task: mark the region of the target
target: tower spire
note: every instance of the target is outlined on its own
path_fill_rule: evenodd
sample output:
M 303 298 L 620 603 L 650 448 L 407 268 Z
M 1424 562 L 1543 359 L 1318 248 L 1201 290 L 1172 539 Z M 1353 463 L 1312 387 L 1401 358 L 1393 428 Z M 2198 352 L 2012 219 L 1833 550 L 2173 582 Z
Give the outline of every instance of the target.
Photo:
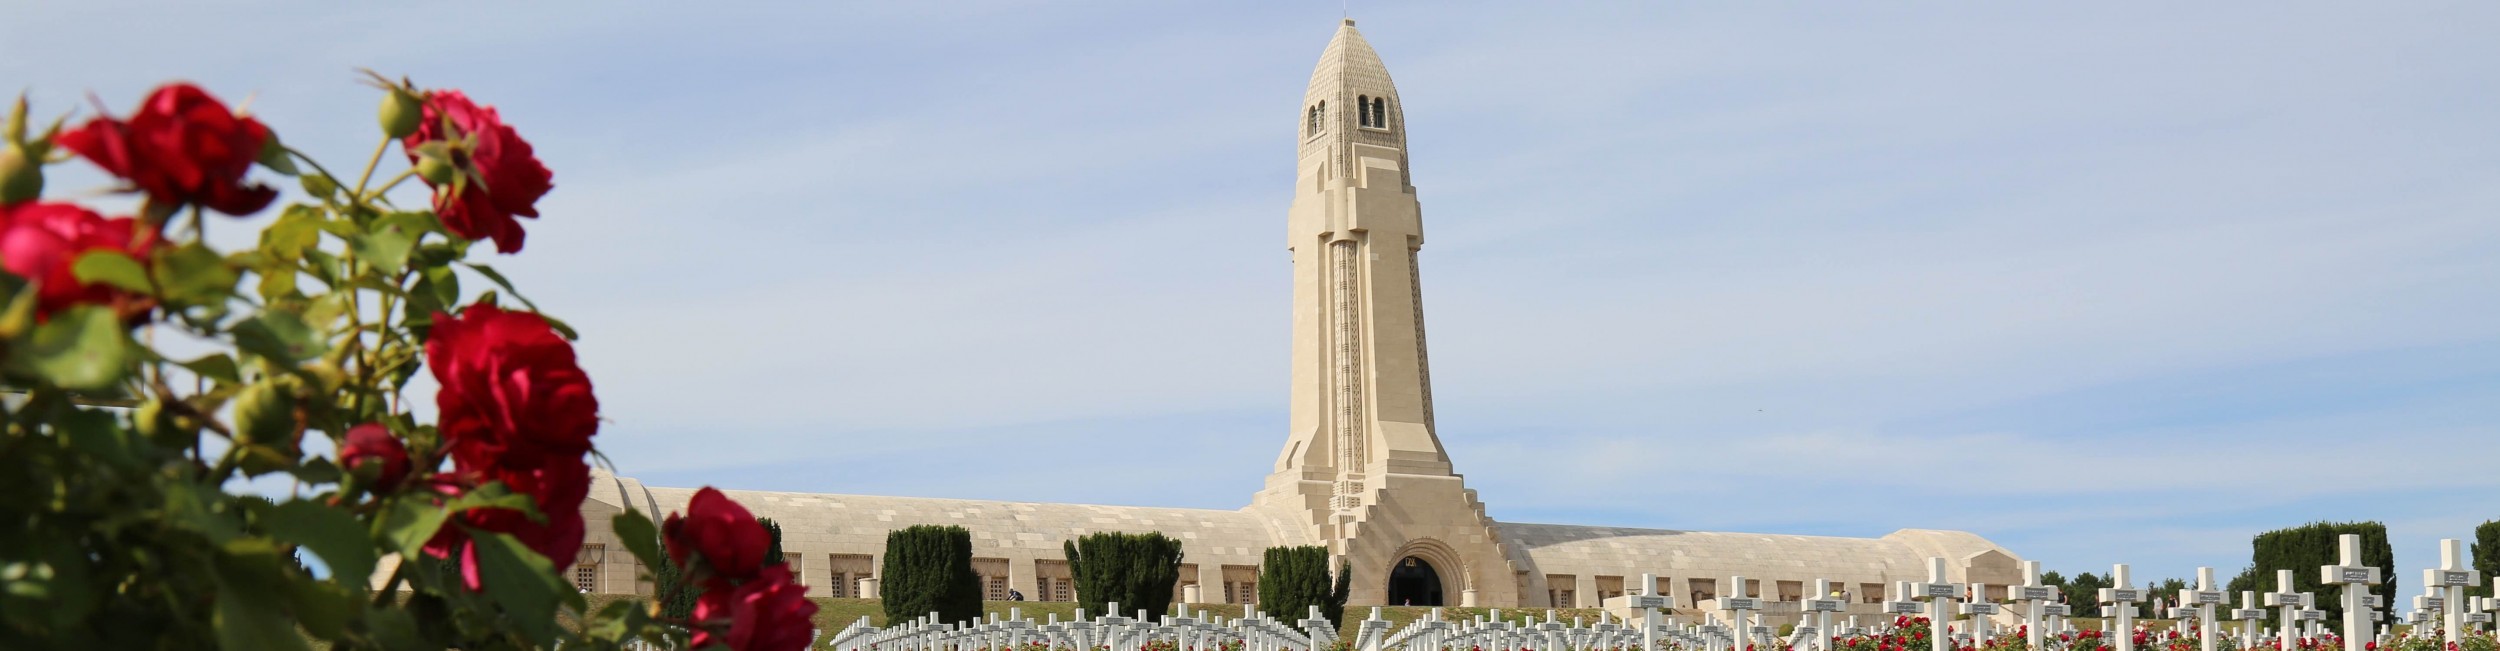
M 1293 249 L 1296 281 L 1293 434 L 1277 467 L 1276 480 L 1325 482 L 1328 508 L 1341 512 L 1361 507 L 1381 476 L 1392 473 L 1449 476 L 1449 463 L 1434 433 L 1416 256 L 1423 242 L 1419 208 L 1408 176 L 1402 106 L 1384 63 L 1349 18 L 1344 20 L 1324 51 L 1307 87 L 1300 139 L 1296 197 L 1289 216 L 1288 248 Z
M 1297 176 L 1286 231 L 1294 279 L 1289 433 L 1283 452 L 1253 507 L 1306 530 L 1353 564 L 1356 602 L 1380 603 L 1390 568 L 1429 564 L 1464 576 L 1446 586 L 1453 594 L 1472 584 L 1495 604 L 1515 600 L 1514 568 L 1492 567 L 1508 557 L 1493 523 L 1453 469 L 1436 431 L 1424 331 L 1418 255 L 1424 242 L 1419 202 L 1410 178 L 1403 104 L 1382 60 L 1348 17 L 1340 23 L 1309 79 L 1297 132 Z M 1461 558 L 1498 559 L 1482 565 L 1461 564 Z

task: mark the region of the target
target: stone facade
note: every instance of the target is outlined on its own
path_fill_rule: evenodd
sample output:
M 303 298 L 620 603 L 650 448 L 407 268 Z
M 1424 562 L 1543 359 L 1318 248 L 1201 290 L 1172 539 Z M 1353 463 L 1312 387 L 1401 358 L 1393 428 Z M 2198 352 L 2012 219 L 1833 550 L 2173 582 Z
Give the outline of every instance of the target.
M 1328 45 L 1306 91 L 1297 132 L 1298 170 L 1286 231 L 1294 284 L 1289 432 L 1265 486 L 1239 511 L 766 492 L 729 490 L 728 495 L 783 526 L 785 549 L 813 596 L 859 596 L 859 581 L 878 571 L 886 531 L 918 524 L 962 525 L 974 533 L 976 569 L 996 597 L 1011 589 L 1036 600 L 1070 600 L 1061 543 L 1094 531 L 1161 532 L 1184 542 L 1183 584 L 1197 583 L 1203 602 L 1247 603 L 1253 599 L 1257 566 L 1270 546 L 1324 544 L 1353 567 L 1354 604 L 1596 607 L 1608 598 L 1656 589 L 1688 608 L 1728 592 L 1733 575 L 1760 584 L 1749 593 L 1774 603 L 1796 600 L 1818 578 L 1844 585 L 1855 605 L 1879 601 L 1890 582 L 1926 579 L 1926 557 L 1949 558 L 1952 581 L 2017 584 L 2019 557 L 1973 534 L 1909 529 L 1872 539 L 1702 532 L 1495 522 L 1453 467 L 1435 432 L 1420 284 L 1421 210 L 1409 171 L 1402 106 L 1384 64 L 1348 19 Z M 654 515 L 682 510 L 693 492 L 600 473 L 584 510 L 591 536 L 575 574 L 585 589 L 603 592 L 643 591 L 633 559 L 609 534 L 608 519 L 629 506 Z M 1655 586 L 1634 586 L 1645 572 L 1661 578 Z

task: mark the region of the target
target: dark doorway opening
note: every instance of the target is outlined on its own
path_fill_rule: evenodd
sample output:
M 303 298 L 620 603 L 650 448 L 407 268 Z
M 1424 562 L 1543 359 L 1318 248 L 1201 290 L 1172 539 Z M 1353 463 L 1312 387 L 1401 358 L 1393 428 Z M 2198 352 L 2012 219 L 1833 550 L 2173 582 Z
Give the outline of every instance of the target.
M 1442 581 L 1436 570 L 1429 562 L 1411 556 L 1400 560 L 1390 573 L 1388 587 L 1388 600 L 1389 605 L 1444 606 Z

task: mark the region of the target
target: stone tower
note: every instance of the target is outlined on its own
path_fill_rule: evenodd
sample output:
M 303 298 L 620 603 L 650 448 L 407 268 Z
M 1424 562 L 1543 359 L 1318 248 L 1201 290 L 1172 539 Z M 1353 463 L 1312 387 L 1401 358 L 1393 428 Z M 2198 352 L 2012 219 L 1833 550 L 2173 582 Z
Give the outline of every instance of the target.
M 1517 572 L 1483 507 L 1454 471 L 1435 431 L 1417 257 L 1424 240 L 1415 188 L 1408 174 L 1407 132 L 1399 97 L 1384 64 L 1348 18 L 1336 32 L 1312 75 L 1297 123 L 1298 167 L 1286 233 L 1294 276 L 1290 433 L 1283 451 L 1253 508 L 1327 543 L 1354 571 L 1351 602 L 1364 604 L 1469 605 L 1517 604 Z

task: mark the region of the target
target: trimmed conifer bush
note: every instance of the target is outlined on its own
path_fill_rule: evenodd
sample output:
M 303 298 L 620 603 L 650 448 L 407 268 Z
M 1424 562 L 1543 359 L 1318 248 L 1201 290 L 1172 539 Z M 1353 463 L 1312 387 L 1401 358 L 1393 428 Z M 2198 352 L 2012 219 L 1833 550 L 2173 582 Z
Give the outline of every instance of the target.
M 2342 621 L 2341 587 L 2320 583 L 2320 567 L 2339 563 L 2339 535 L 2358 534 L 2362 539 L 2362 564 L 2381 568 L 2382 583 L 2372 586 L 2371 591 L 2392 606 L 2399 603 L 2396 596 L 2400 581 L 2384 523 L 2373 522 L 2322 522 L 2261 533 L 2252 540 L 2252 565 L 2229 583 L 2231 592 L 2251 590 L 2263 593 L 2277 591 L 2276 570 L 2292 570 L 2295 591 L 2315 593 L 2318 608 L 2327 611 L 2327 620 L 2332 627 Z
M 770 542 L 766 554 L 763 558 L 763 565 L 768 566 L 785 564 L 787 560 L 782 544 L 782 530 L 775 521 L 767 517 L 759 517 L 758 521 L 768 533 Z
M 1123 611 L 1147 610 L 1154 613 L 1167 612 L 1172 602 L 1183 556 L 1181 541 L 1156 533 L 1138 534 L 1108 532 L 1091 534 L 1063 543 L 1063 551 L 1069 566 L 1080 607 L 1091 613 L 1108 612 L 1108 603 L 1119 603 Z
M 2492 585 L 2490 581 L 2495 577 L 2500 577 L 2500 520 L 2484 522 L 2476 528 L 2474 537 L 2470 545 L 2471 567 L 2479 571 L 2484 580 L 2478 585 L 2470 589 L 2469 593 L 2478 596 L 2491 596 Z
M 1329 570 L 1329 555 L 1325 546 L 1268 547 L 1260 569 L 1258 610 L 1277 621 L 1292 624 L 1308 617 L 1311 606 L 1319 606 L 1323 617 L 1342 630 L 1344 608 L 1350 587 L 1350 565 L 1341 565 L 1332 582 Z
M 701 591 L 700 586 L 680 586 L 683 581 L 681 572 L 674 562 L 662 554 L 654 568 L 654 602 L 660 607 L 662 617 L 680 620 L 690 619 L 695 602 Z
M 981 617 L 981 588 L 971 566 L 972 548 L 970 532 L 959 526 L 918 525 L 890 532 L 880 573 L 882 581 L 880 598 L 888 623 L 907 622 L 936 612 L 943 623 L 961 623 Z

